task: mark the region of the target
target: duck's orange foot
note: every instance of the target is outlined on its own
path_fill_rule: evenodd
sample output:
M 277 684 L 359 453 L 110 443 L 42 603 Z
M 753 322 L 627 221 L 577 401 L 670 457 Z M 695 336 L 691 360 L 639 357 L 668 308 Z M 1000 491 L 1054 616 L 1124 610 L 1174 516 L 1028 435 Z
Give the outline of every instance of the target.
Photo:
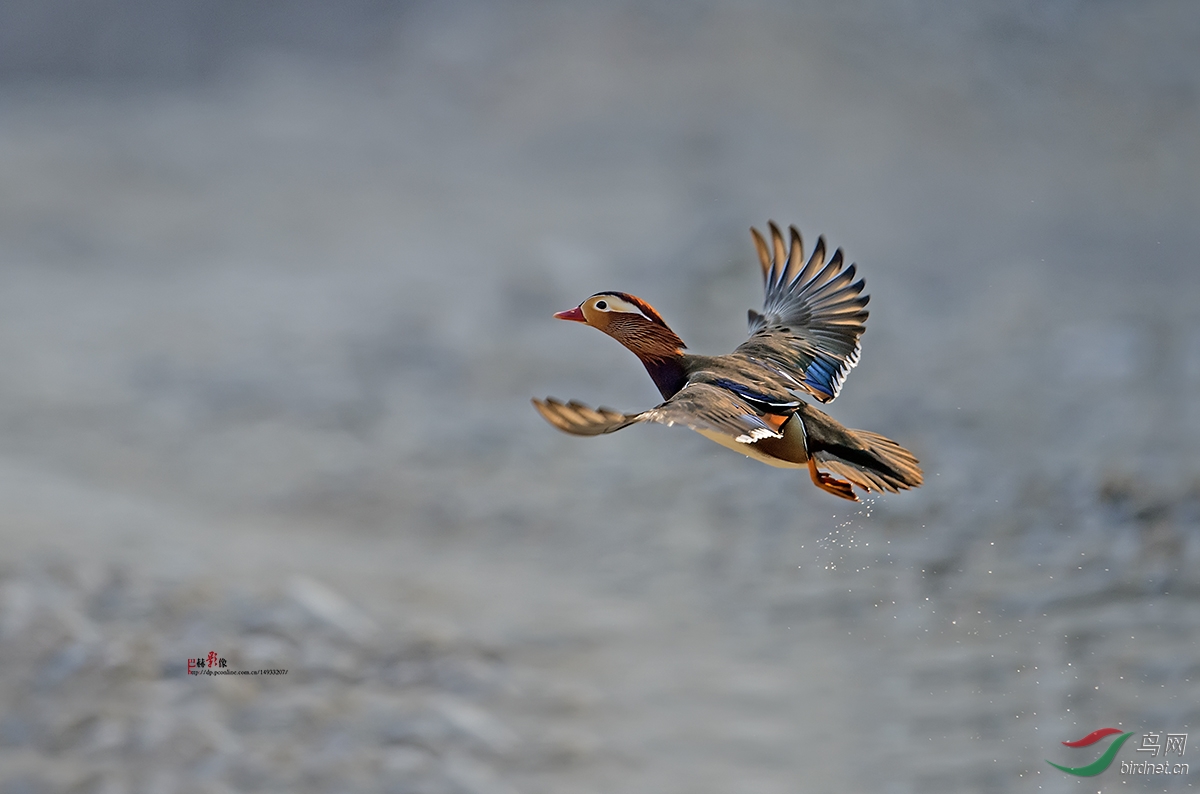
M 860 501 L 853 490 L 850 482 L 838 479 L 824 472 L 818 470 L 814 461 L 810 458 L 808 465 L 813 483 L 819 488 L 841 498 L 856 502 Z

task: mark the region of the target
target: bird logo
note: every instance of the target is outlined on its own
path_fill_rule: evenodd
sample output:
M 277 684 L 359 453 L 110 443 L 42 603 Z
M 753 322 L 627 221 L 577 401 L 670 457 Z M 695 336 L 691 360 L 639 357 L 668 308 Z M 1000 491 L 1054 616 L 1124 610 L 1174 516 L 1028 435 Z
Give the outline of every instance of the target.
M 1123 744 L 1134 733 L 1130 732 L 1123 732 L 1116 728 L 1109 727 L 1096 730 L 1079 740 L 1061 742 L 1065 746 L 1075 748 L 1090 746 L 1114 734 L 1121 734 L 1117 739 L 1113 741 L 1101 756 L 1091 763 L 1080 767 L 1068 767 L 1046 760 L 1050 765 L 1069 774 L 1082 777 L 1089 777 L 1098 775 L 1108 769 Z

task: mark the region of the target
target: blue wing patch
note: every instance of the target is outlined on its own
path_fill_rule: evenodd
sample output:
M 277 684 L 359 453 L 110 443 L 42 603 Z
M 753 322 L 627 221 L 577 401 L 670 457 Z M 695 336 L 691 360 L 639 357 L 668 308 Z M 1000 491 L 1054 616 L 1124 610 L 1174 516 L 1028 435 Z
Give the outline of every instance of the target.
M 804 378 L 806 385 L 826 395 L 832 400 L 837 392 L 837 378 L 840 364 L 818 356 L 804 371 Z

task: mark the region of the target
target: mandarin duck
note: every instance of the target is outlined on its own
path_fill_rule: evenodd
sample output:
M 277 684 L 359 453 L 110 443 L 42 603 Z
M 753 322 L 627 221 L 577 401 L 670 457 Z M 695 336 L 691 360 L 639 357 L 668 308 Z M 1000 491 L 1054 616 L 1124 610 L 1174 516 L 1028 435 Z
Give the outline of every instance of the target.
M 751 229 L 766 286 L 763 312 L 749 311 L 750 338 L 730 354 L 712 357 L 685 353 L 686 346 L 648 302 L 624 292 L 600 292 L 554 318 L 587 324 L 614 338 L 639 357 L 665 401 L 641 413 L 626 414 L 604 407 L 593 409 L 577 401 L 533 400 L 533 405 L 548 422 L 567 433 L 583 436 L 606 434 L 643 421 L 684 425 L 723 446 L 778 468 L 807 468 L 816 487 L 842 498 L 858 502 L 852 485 L 869 492 L 894 492 L 920 486 L 924 480 L 916 458 L 893 440 L 868 431 L 848 429 L 806 401 L 801 394 L 824 404 L 836 398 L 847 374 L 858 362 L 868 300 L 853 263 L 846 266 L 840 247 L 827 261 L 824 237 L 820 237 L 806 262 L 801 234 L 791 226 L 789 247 L 775 222 L 769 222 L 771 244 L 755 229 Z

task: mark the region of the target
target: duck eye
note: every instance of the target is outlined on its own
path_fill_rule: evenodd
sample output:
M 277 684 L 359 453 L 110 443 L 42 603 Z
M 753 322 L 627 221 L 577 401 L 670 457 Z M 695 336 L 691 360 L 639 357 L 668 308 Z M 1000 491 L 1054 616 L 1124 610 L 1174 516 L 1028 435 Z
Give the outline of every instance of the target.
M 603 311 L 608 309 L 608 305 L 606 301 L 602 300 L 596 303 L 595 306 L 598 309 Z

